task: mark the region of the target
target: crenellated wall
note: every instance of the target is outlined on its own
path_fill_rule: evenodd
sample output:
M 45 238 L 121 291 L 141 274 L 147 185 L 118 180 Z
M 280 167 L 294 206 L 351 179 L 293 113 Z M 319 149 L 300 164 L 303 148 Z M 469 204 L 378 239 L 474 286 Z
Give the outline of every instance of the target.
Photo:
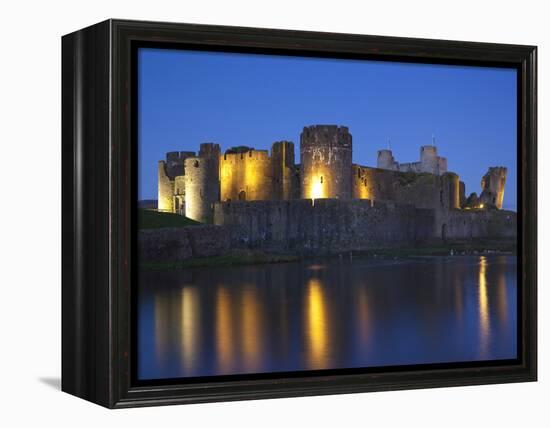
M 333 198 L 348 199 L 352 197 L 350 172 L 352 161 L 352 137 L 347 127 L 332 125 L 317 125 L 304 128 L 301 134 L 300 145 L 301 167 L 300 171 L 301 177 L 301 197 L 306 199 L 313 198 Z
M 436 175 L 441 175 L 447 172 L 447 159 L 438 155 L 436 146 L 429 145 L 425 145 L 420 147 L 420 161 L 416 162 L 400 163 L 395 160 L 391 150 L 378 150 L 377 167 L 383 169 L 405 172 L 420 173 L 428 173 Z
M 414 207 L 387 202 L 375 202 L 373 206 L 370 200 L 315 199 L 302 199 L 290 201 L 252 201 L 222 202 L 214 205 L 214 224 L 228 227 L 232 242 L 235 247 L 260 248 L 267 250 L 319 251 L 326 252 L 337 251 L 343 248 L 354 249 L 396 245 L 415 240 L 417 232 L 414 227 Z
M 385 201 L 326 199 L 303 199 L 290 201 L 240 201 L 215 203 L 214 208 L 214 224 L 228 228 L 232 247 L 237 248 L 260 248 L 267 251 L 291 251 L 315 254 L 398 246 L 413 246 L 421 243 L 502 239 L 514 239 L 516 235 L 516 214 L 508 211 L 476 211 L 425 209 L 416 208 L 412 205 Z

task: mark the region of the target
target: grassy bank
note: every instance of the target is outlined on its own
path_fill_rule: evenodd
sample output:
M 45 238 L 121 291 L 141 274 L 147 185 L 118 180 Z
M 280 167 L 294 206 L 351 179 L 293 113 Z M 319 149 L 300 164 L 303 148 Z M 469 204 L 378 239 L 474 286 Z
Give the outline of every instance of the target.
M 152 210 L 140 209 L 138 211 L 138 227 L 140 230 L 145 229 L 154 229 L 176 227 L 181 227 L 197 225 L 201 225 L 201 223 L 177 214 L 160 212 Z

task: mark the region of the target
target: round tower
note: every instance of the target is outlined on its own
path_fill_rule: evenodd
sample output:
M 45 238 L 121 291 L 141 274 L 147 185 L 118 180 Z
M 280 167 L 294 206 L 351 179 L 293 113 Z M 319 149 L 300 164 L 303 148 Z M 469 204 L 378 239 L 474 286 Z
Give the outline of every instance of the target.
M 441 194 L 441 208 L 446 209 L 456 209 L 460 208 L 460 195 L 461 191 L 459 175 L 451 172 L 446 172 L 441 177 L 441 183 L 442 185 L 440 190 Z
M 301 197 L 306 199 L 329 198 L 351 199 L 352 195 L 351 189 L 352 137 L 347 127 L 332 125 L 317 125 L 304 128 L 300 139 L 301 173 Z
M 205 223 L 212 223 L 213 213 L 213 204 L 219 200 L 219 150 L 217 156 L 192 157 L 185 160 L 185 216 L 194 220 Z
M 378 151 L 377 160 L 377 168 L 381 169 L 394 170 L 398 169 L 394 158 L 391 150 L 385 149 Z

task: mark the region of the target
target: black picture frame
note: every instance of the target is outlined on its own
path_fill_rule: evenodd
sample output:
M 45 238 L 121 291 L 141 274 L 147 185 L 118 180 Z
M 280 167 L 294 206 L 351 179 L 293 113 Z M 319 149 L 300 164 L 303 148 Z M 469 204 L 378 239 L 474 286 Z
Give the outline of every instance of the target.
M 532 381 L 537 378 L 537 48 L 528 46 L 250 28 L 115 20 L 108 20 L 62 37 L 62 391 L 110 408 L 268 398 Z M 135 47 L 158 45 L 217 51 L 269 53 L 303 56 L 375 59 L 392 61 L 515 67 L 518 71 L 518 255 L 519 277 L 518 286 L 519 360 L 502 364 L 454 365 L 451 369 L 438 366 L 408 366 L 399 370 L 333 371 L 295 375 L 279 374 L 257 378 L 221 378 L 215 382 L 136 384 L 133 374 L 134 348 L 132 299 L 136 296 L 132 289 L 133 262 L 135 258 L 136 149 L 135 144 L 136 114 L 132 103 L 135 96 Z

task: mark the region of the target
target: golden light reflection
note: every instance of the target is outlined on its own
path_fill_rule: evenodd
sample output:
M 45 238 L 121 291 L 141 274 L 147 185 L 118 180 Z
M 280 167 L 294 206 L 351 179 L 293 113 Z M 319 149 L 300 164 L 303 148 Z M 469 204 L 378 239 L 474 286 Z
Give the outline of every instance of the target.
M 246 285 L 243 291 L 242 298 L 242 311 L 241 334 L 243 343 L 242 347 L 243 353 L 243 361 L 247 371 L 254 371 L 259 369 L 261 364 L 262 334 L 262 324 L 260 303 L 260 299 L 257 292 L 257 288 L 251 285 Z
M 170 324 L 170 306 L 169 308 L 170 299 L 159 295 L 155 295 L 154 300 L 154 324 L 155 336 L 154 334 L 155 342 L 155 358 L 159 361 L 163 361 L 168 352 L 168 346 L 170 342 L 170 338 L 169 335 L 170 331 L 168 327 Z
M 199 341 L 201 336 L 200 311 L 199 293 L 196 287 L 184 287 L 181 296 L 181 352 L 185 369 L 193 369 L 197 360 L 197 351 L 200 347 Z
M 369 341 L 371 333 L 371 328 L 370 313 L 369 302 L 366 289 L 362 286 L 359 290 L 357 301 L 357 317 L 359 325 L 359 333 L 362 347 L 367 346 Z
M 486 275 L 487 261 L 485 256 L 480 256 L 479 279 L 479 308 L 480 330 L 480 346 L 482 357 L 488 356 L 487 355 L 489 343 L 490 327 L 490 320 L 488 300 L 487 281 Z
M 327 319 L 326 302 L 322 286 L 319 280 L 315 278 L 311 278 L 308 283 L 307 288 L 306 309 L 306 321 L 308 349 L 308 356 L 309 367 L 316 368 L 326 367 L 327 363 L 327 330 L 328 324 Z
M 506 276 L 504 271 L 500 271 L 498 279 L 498 314 L 500 321 L 504 323 L 508 321 L 508 304 L 507 297 L 506 280 Z
M 234 363 L 234 347 L 233 340 L 234 340 L 232 327 L 233 321 L 231 306 L 231 297 L 229 292 L 225 287 L 221 286 L 217 288 L 216 303 L 216 319 L 215 328 L 216 336 L 215 340 L 216 346 L 216 352 L 218 360 L 218 371 L 225 373 L 232 370 Z

